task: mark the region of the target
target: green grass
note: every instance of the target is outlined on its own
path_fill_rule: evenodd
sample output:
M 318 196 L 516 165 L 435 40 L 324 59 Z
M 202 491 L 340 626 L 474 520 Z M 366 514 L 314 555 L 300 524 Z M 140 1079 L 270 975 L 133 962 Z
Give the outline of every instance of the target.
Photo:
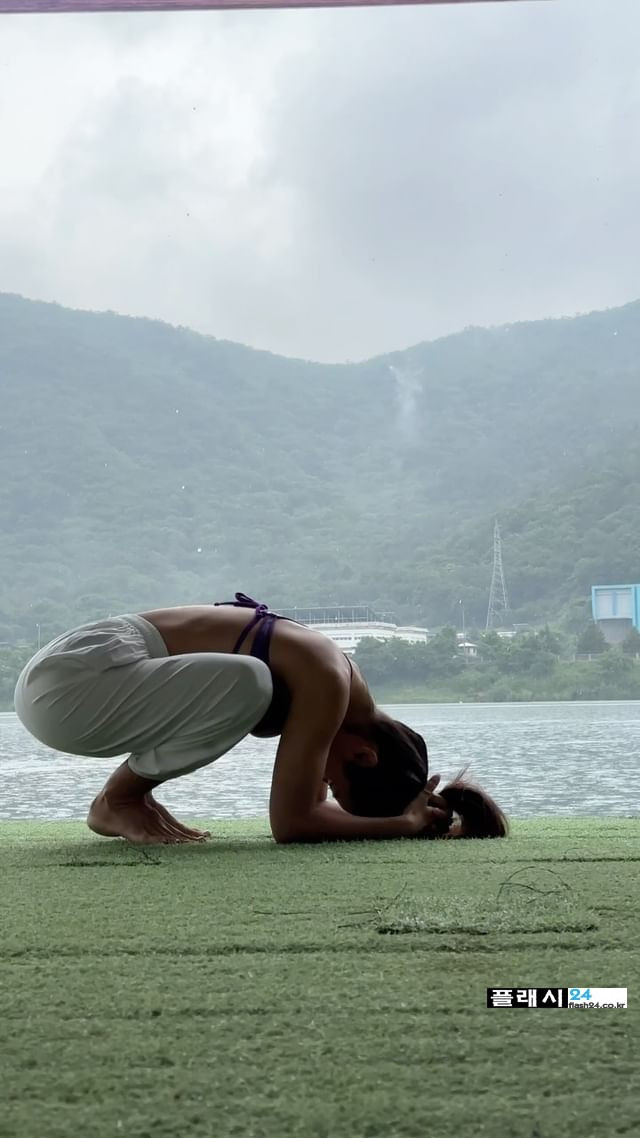
M 583 819 L 515 823 L 513 837 L 506 842 L 398 842 L 279 847 L 270 841 L 264 823 L 213 824 L 216 837 L 206 846 L 142 850 L 95 838 L 79 824 L 0 824 L 2 980 L 0 1045 L 2 1138 L 203 1138 L 366 1138 L 445 1137 L 589 1138 L 640 1134 L 635 1006 L 640 985 L 638 890 L 640 821 Z M 628 986 L 630 1009 L 594 1011 L 485 1009 L 486 986 Z

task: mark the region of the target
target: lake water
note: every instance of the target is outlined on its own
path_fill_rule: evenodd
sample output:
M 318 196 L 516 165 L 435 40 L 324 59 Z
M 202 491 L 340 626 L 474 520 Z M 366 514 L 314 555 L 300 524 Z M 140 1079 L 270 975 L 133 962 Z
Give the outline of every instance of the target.
M 430 769 L 448 779 L 464 764 L 471 761 L 471 774 L 492 794 L 511 817 L 566 815 L 639 816 L 640 702 L 620 702 L 427 705 L 386 705 L 384 709 L 425 735 L 429 747 Z M 67 756 L 48 749 L 30 736 L 14 714 L 0 713 L 0 820 L 55 820 L 84 818 L 90 802 L 119 761 Z M 209 767 L 167 784 L 157 796 L 181 817 L 232 819 L 265 816 L 277 740 L 247 739 Z

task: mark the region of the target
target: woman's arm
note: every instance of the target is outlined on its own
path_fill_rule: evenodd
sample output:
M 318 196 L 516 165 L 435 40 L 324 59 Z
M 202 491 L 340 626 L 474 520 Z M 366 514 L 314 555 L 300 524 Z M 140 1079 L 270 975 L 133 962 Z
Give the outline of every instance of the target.
M 406 815 L 394 817 L 360 817 L 343 810 L 336 801 L 329 799 L 318 805 L 304 826 L 294 827 L 280 836 L 273 835 L 279 844 L 292 843 L 310 843 L 337 840 L 345 841 L 356 840 L 394 839 L 401 837 L 416 837 L 418 833 L 414 822 Z
M 390 818 L 364 818 L 349 814 L 335 803 L 319 800 L 330 747 L 344 720 L 350 695 L 349 674 L 342 661 L 305 653 L 301 645 L 300 652 L 305 656 L 298 663 L 291 707 L 277 752 L 273 775 L 269 809 L 272 834 L 278 843 L 382 838 L 411 837 L 417 832 L 414 817 L 407 815 Z

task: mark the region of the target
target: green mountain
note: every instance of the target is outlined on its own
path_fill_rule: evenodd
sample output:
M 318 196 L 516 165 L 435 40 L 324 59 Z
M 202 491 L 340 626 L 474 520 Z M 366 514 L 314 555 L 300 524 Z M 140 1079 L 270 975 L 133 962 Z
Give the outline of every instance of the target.
M 640 413 L 640 301 L 610 312 L 489 329 L 475 329 L 358 364 L 324 365 L 276 356 L 149 320 L 76 311 L 0 293 L 0 640 L 32 638 L 38 621 L 45 639 L 76 622 L 111 612 L 226 598 L 238 587 L 279 606 L 366 602 L 406 620 L 446 623 L 463 596 L 469 622 L 485 617 L 494 514 L 503 524 L 505 565 L 515 616 L 536 621 L 585 610 L 590 580 L 636 576 L 634 483 L 638 469 L 636 441 Z
M 640 581 L 640 440 L 635 429 L 619 436 L 618 445 L 586 464 L 582 473 L 543 494 L 538 493 L 519 505 L 505 509 L 500 516 L 504 567 L 510 599 L 519 621 L 561 620 L 571 631 L 578 631 L 590 617 L 591 584 Z M 468 523 L 436 549 L 429 568 L 429 593 L 433 609 L 457 621 L 456 604 L 462 598 L 466 612 L 483 626 L 491 576 L 493 547 L 485 520 Z

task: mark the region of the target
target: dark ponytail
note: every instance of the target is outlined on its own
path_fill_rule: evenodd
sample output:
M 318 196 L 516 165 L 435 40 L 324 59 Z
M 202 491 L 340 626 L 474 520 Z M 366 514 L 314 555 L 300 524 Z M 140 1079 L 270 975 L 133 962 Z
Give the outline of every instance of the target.
M 443 788 L 435 790 L 449 807 L 460 819 L 460 823 L 454 823 L 443 837 L 472 838 L 493 838 L 506 836 L 508 832 L 508 822 L 502 810 L 492 798 L 480 787 L 467 782 L 462 771 L 454 780 Z

